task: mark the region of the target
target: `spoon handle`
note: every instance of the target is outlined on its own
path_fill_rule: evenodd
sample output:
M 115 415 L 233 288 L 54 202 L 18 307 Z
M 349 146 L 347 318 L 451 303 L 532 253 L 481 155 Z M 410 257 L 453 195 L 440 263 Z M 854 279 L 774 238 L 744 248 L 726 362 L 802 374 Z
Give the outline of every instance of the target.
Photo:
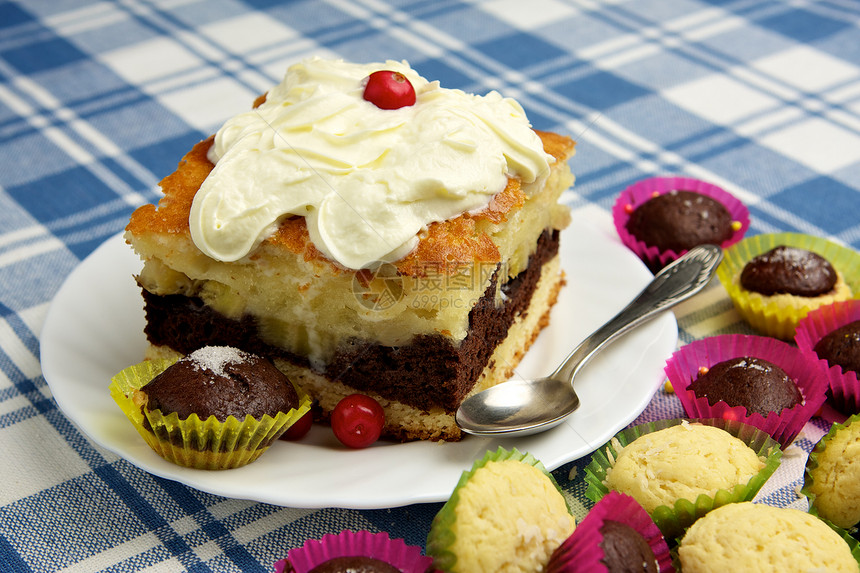
M 571 381 L 578 370 L 592 357 L 609 342 L 664 310 L 668 309 L 698 293 L 708 284 L 722 259 L 722 250 L 716 245 L 702 245 L 691 249 L 681 257 L 659 271 L 650 284 L 634 299 L 614 317 L 582 341 L 571 353 L 550 377 L 557 380 Z

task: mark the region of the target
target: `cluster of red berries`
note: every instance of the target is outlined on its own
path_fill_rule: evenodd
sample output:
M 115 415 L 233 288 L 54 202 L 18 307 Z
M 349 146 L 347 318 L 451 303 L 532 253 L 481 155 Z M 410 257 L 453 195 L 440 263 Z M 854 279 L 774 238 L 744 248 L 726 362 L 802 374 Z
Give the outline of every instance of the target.
M 330 422 L 333 432 L 340 442 L 350 448 L 363 448 L 369 446 L 378 440 L 381 434 L 385 420 L 384 411 L 376 400 L 368 396 L 356 393 L 345 397 L 338 403 L 332 412 Z M 287 440 L 298 440 L 304 437 L 310 430 L 313 420 L 310 410 L 300 419 L 291 426 L 282 437 Z

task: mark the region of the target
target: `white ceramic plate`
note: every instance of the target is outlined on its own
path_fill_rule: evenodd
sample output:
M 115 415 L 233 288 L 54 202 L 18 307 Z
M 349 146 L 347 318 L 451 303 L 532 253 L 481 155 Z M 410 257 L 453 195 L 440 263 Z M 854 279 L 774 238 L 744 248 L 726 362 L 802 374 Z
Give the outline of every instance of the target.
M 641 414 L 662 381 L 665 361 L 677 347 L 677 322 L 669 311 L 610 345 L 586 367 L 575 384 L 582 406 L 563 423 L 548 432 L 522 438 L 481 438 L 470 436 L 458 443 L 419 442 L 403 444 L 380 442 L 364 450 L 349 450 L 339 445 L 328 427 L 317 426 L 300 442 L 277 441 L 258 461 L 242 468 L 224 471 L 193 470 L 165 462 L 147 446 L 111 398 L 107 389 L 111 377 L 123 368 L 141 360 L 146 346 L 141 296 L 132 275 L 141 268 L 137 257 L 118 235 L 99 247 L 69 276 L 52 303 L 42 332 L 41 351 L 43 373 L 62 412 L 94 441 L 148 472 L 214 494 L 294 507 L 380 508 L 447 500 L 463 471 L 471 468 L 473 460 L 500 445 L 532 453 L 550 469 L 589 454 Z M 652 276 L 640 261 L 620 243 L 607 220 L 592 223 L 595 212 L 580 212 L 562 236 L 562 263 L 568 278 L 550 322 L 517 370 L 517 376 L 528 377 L 549 373 L 580 340 L 614 315 L 647 284 Z

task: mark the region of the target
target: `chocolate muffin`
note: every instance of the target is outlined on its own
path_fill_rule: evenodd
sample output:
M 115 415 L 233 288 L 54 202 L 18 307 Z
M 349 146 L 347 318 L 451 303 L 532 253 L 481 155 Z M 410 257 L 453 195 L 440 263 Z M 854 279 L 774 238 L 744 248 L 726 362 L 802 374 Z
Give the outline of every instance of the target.
M 751 259 L 745 266 L 741 274 L 740 283 L 743 288 L 767 296 L 778 294 L 786 294 L 805 297 L 816 297 L 831 292 L 836 284 L 838 278 L 835 269 L 825 258 L 811 251 L 795 247 L 780 245 Z
M 371 557 L 363 556 L 346 556 L 333 558 L 318 565 L 311 569 L 309 573 L 401 573 L 399 569 L 385 562 Z
M 804 399 L 796 384 L 781 367 L 763 359 L 753 357 L 743 356 L 719 362 L 704 371 L 690 384 L 690 388 L 698 398 L 707 398 L 710 405 L 723 401 L 733 407 L 742 405 L 750 415 L 756 412 L 766 417 L 771 412 L 777 413 L 801 403 Z
M 165 415 L 176 412 L 180 419 L 186 419 L 195 412 L 202 421 L 213 415 L 222 423 L 231 415 L 242 421 L 247 414 L 258 420 L 267 414 L 274 417 L 278 412 L 286 412 L 299 406 L 299 398 L 295 389 L 288 379 L 268 359 L 233 348 L 212 346 L 202 348 L 181 359 L 154 378 L 141 389 L 148 399 L 145 407 L 150 410 L 159 410 Z
M 600 545 L 603 550 L 604 557 L 601 561 L 606 567 L 609 573 L 657 573 L 659 570 L 656 558 L 650 546 L 641 534 L 629 525 L 618 521 L 606 520 L 600 529 L 603 538 Z
M 365 530 L 354 531 L 344 530 L 336 534 L 327 533 L 319 539 L 309 539 L 301 546 L 289 550 L 286 558 L 274 562 L 274 573 L 293 573 L 297 572 L 316 573 L 348 572 L 363 573 L 393 573 L 402 571 L 412 573 L 435 571 L 432 558 L 422 554 L 422 548 L 417 545 L 407 545 L 403 539 L 397 538 L 392 539 L 386 532 L 371 533 Z
M 731 238 L 733 232 L 731 215 L 722 203 L 710 197 L 692 191 L 678 190 L 653 197 L 635 209 L 631 214 L 626 226 L 627 230 L 635 237 L 647 245 L 657 247 L 662 250 L 672 250 L 679 253 L 701 244 L 713 244 L 718 245 Z
M 856 320 L 841 327 L 829 333 L 816 343 L 813 349 L 820 358 L 827 360 L 828 364 L 832 366 L 840 366 L 844 372 L 852 371 L 860 374 L 860 320 Z
M 310 409 L 311 402 L 308 396 L 263 358 L 229 347 L 204 347 L 177 361 L 173 359 L 150 359 L 126 368 L 112 377 L 109 389 L 111 396 L 144 440 L 159 456 L 172 463 L 197 469 L 222 470 L 241 467 L 256 460 L 288 429 Z

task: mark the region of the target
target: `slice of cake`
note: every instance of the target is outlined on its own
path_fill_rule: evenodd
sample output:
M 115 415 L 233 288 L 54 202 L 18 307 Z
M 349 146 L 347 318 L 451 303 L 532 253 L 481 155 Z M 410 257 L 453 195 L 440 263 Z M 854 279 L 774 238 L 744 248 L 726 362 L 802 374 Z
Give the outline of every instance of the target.
M 456 440 L 462 437 L 453 415 L 465 396 L 506 380 L 544 325 L 564 280 L 558 256 L 560 230 L 569 223 L 569 211 L 557 199 L 574 181 L 567 164 L 575 145 L 568 137 L 533 131 L 520 105 L 494 92 L 482 97 L 444 88 L 423 78 L 403 62 L 360 65 L 315 58 L 290 67 L 283 82 L 258 99 L 252 110 L 232 118 L 212 137 L 196 145 L 162 183 L 163 199 L 133 212 L 125 237 L 145 263 L 137 279 L 143 291 L 150 358 L 187 353 L 205 345 L 227 345 L 266 356 L 315 399 L 324 419 L 343 396 L 360 391 L 378 400 L 387 414 L 384 435 L 398 439 Z M 408 82 L 414 91 L 414 103 L 381 107 L 377 96 L 364 93 L 372 73 L 385 70 L 390 85 Z

